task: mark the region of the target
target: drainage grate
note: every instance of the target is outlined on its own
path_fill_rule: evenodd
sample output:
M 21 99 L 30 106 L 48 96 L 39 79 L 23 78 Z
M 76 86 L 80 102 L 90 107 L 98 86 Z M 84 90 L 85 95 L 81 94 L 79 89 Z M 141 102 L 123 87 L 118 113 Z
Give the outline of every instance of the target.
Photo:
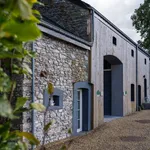
M 144 124 L 150 124 L 150 120 L 136 120 L 136 122 L 138 122 Z
M 121 139 L 121 140 L 125 142 L 141 142 L 146 140 L 146 137 L 142 137 L 134 136 L 124 136 L 119 138 Z

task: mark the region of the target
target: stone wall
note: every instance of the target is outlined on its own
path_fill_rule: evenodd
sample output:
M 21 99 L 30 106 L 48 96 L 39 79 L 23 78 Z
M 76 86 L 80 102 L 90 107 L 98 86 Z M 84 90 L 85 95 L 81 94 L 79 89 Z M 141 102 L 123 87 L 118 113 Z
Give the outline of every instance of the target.
M 43 103 L 43 92 L 47 86 L 48 81 L 54 83 L 54 87 L 63 90 L 64 94 L 63 95 L 63 109 L 57 110 L 49 111 L 47 115 L 47 122 L 54 121 L 49 132 L 46 139 L 46 142 L 54 141 L 68 137 L 68 129 L 72 128 L 72 124 L 73 102 L 73 82 L 84 81 L 88 81 L 88 51 L 75 46 L 60 40 L 50 37 L 44 35 L 43 37 L 35 42 L 35 50 L 37 54 L 35 61 L 35 102 Z M 36 136 L 41 140 L 43 135 L 42 130 L 43 132 L 43 113 L 36 112 L 35 127 Z M 24 115 L 24 121 L 23 119 L 24 124 L 23 129 L 26 131 L 31 131 L 31 115 L 32 114 L 28 113 Z M 31 80 L 24 79 L 24 96 L 29 96 L 31 100 Z M 41 72 L 47 73 L 47 77 L 41 77 Z
M 43 17 L 42 19 L 47 21 L 69 32 L 85 40 L 90 41 L 90 31 L 87 31 L 89 21 L 88 20 L 90 19 L 90 15 L 89 10 L 81 7 L 73 3 L 72 3 L 68 0 L 59 1 L 53 0 L 54 1 L 41 0 L 41 2 L 45 4 L 45 6 L 41 6 L 37 5 L 36 8 L 37 9 L 39 10 Z M 90 24 L 89 25 L 90 27 Z

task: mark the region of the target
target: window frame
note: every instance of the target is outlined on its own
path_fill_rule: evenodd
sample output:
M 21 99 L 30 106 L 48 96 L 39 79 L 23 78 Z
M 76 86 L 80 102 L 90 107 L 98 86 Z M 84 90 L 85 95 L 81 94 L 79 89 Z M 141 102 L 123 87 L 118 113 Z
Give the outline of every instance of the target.
M 57 88 L 54 88 L 54 91 L 53 96 L 58 96 L 59 98 L 59 106 L 57 106 L 53 105 L 54 101 L 51 101 L 50 105 L 48 109 L 49 110 L 54 110 L 63 109 L 63 91 Z M 44 98 L 43 103 L 45 107 L 47 107 L 49 103 L 50 93 L 49 95 L 47 89 L 45 89 L 44 92 Z M 52 102 L 52 106 L 51 104 Z

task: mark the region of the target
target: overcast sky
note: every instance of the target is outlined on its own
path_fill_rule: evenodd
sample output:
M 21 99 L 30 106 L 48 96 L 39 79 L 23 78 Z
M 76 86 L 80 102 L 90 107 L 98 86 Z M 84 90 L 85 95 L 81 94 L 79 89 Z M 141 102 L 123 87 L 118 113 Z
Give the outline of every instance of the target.
M 118 27 L 126 34 L 132 39 L 136 42 L 136 41 L 140 39 L 140 37 L 136 32 L 134 28 L 133 26 L 132 28 L 132 20 L 130 18 L 134 11 L 134 10 L 140 6 L 141 5 L 139 4 L 144 2 L 144 0 L 82 0 L 89 4 L 95 8 L 107 18 L 114 24 Z

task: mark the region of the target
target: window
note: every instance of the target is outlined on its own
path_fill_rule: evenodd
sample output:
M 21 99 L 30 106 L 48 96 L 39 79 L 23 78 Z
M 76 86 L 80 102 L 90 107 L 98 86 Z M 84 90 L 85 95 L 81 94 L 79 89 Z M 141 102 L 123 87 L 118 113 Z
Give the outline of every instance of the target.
M 147 63 L 145 58 L 144 63 L 146 64 Z
M 106 70 L 107 69 L 111 69 L 111 64 L 106 60 L 104 60 L 104 69 Z
M 134 91 L 134 84 L 131 84 L 131 101 L 134 101 L 134 97 L 135 99 L 134 94 L 135 96 Z
M 55 95 L 54 94 L 53 99 L 54 106 L 59 106 L 59 102 L 60 104 L 59 99 L 60 97 Z
M 54 90 L 53 97 L 51 98 L 46 89 L 44 92 L 44 104 L 46 108 L 47 106 L 49 105 L 49 109 L 49 110 L 62 109 L 63 107 L 63 91 L 59 89 L 55 88 Z M 50 102 L 50 106 L 49 104 L 49 100 Z
M 131 50 L 131 56 L 134 57 L 134 50 Z
M 145 77 L 144 82 L 144 97 L 147 98 L 147 79 Z
M 113 36 L 113 44 L 116 45 L 117 45 L 117 41 L 116 37 Z

